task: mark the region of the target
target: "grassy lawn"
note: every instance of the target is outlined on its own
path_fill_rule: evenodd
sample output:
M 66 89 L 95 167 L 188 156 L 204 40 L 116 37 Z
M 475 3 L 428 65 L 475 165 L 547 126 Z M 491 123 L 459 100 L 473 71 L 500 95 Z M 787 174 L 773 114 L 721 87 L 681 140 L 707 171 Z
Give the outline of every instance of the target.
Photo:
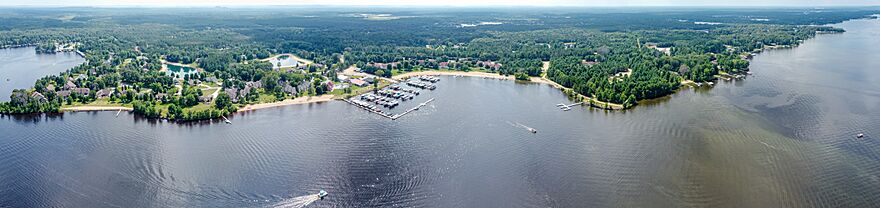
M 67 105 L 65 101 L 64 103 L 65 103 L 62 107 L 62 108 L 69 107 L 92 106 L 118 106 L 131 107 L 131 105 L 129 104 L 125 104 L 113 102 L 109 101 L 109 98 L 101 98 L 89 103 L 84 103 L 74 102 L 73 101 L 71 105 Z
M 220 87 L 217 83 L 211 82 L 203 82 L 201 83 L 211 87 Z
M 258 103 L 267 103 L 276 102 L 276 96 L 270 94 L 260 93 L 260 94 L 259 98 Z
M 219 88 L 217 89 L 201 89 L 202 91 L 202 95 L 210 95 L 217 91 L 218 90 L 219 90 Z

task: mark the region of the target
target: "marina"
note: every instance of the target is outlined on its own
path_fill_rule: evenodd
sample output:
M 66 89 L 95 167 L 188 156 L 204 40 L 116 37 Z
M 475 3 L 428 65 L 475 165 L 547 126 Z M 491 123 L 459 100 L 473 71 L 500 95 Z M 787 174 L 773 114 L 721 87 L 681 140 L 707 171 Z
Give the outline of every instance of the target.
M 345 100 L 348 103 L 359 107 L 370 112 L 392 120 L 395 120 L 414 111 L 418 110 L 436 99 L 431 98 L 411 108 L 399 113 L 390 112 L 405 102 L 411 101 L 417 96 L 422 95 L 421 90 L 425 89 L 432 90 L 436 89 L 436 83 L 440 81 L 440 78 L 433 76 L 417 76 L 404 81 L 405 85 L 403 83 L 393 84 L 382 89 L 356 96 Z

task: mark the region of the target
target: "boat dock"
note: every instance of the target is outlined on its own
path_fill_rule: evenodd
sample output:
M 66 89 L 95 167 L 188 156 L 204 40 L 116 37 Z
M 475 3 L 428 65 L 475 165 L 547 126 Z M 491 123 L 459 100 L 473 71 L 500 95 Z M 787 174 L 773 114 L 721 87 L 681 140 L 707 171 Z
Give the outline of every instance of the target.
M 564 111 L 568 111 L 571 110 L 571 107 L 581 105 L 585 103 L 583 102 L 578 102 L 580 103 L 576 103 L 567 105 L 562 103 L 556 105 L 560 108 L 560 109 Z
M 418 110 L 422 107 L 426 106 L 426 105 L 434 100 L 434 98 L 432 98 L 428 100 L 400 114 L 397 114 L 391 117 L 392 120 L 396 120 L 396 119 L 405 115 L 413 111 Z
M 418 105 L 399 114 L 384 113 L 376 108 L 376 107 L 364 102 L 356 100 L 348 99 L 344 99 L 348 103 L 357 106 L 370 112 L 392 120 L 395 120 L 413 111 L 419 110 L 420 108 L 425 106 L 436 98 L 432 98 Z

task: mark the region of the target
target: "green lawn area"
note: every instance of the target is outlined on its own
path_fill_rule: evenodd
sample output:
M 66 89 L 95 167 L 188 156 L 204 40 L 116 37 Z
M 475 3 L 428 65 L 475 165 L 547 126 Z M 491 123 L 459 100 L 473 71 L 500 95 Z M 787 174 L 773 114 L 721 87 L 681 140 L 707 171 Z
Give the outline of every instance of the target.
M 89 103 L 85 103 L 85 104 L 77 102 L 72 102 L 72 104 L 67 106 L 66 102 L 62 102 L 65 103 L 61 108 L 68 107 L 91 106 L 120 106 L 131 107 L 131 105 L 129 104 L 125 104 L 113 102 L 109 101 L 109 98 L 101 98 Z
M 260 94 L 259 98 L 258 103 L 267 103 L 276 102 L 276 96 L 275 96 L 271 94 L 260 93 Z
M 201 83 L 211 87 L 220 87 L 219 85 L 213 82 L 203 82 Z
M 217 91 L 218 90 L 219 90 L 219 88 L 217 89 L 201 89 L 202 91 L 202 95 L 210 95 Z

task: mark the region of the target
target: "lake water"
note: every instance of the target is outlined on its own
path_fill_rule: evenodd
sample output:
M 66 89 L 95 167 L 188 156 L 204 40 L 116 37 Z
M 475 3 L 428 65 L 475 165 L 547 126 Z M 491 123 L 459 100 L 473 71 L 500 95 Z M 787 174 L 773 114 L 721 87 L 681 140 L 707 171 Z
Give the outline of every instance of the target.
M 10 100 L 10 96 L 13 89 L 32 88 L 36 80 L 47 75 L 56 75 L 80 64 L 86 61 L 81 57 L 73 52 L 49 54 L 37 54 L 34 47 L 23 47 L 19 48 L 14 48 L 0 49 L 0 102 Z
M 713 89 L 686 89 L 667 98 L 622 113 L 578 108 L 565 112 L 554 105 L 568 101 L 560 91 L 545 85 L 462 77 L 443 77 L 436 91 L 423 92 L 419 99 L 437 98 L 432 104 L 392 122 L 343 102 L 290 106 L 234 115 L 231 126 L 217 122 L 178 124 L 141 119 L 125 113 L 115 118 L 115 112 L 84 112 L 32 117 L 4 116 L 0 124 L 0 204 L 16 207 L 297 207 L 306 203 L 310 207 L 808 207 L 872 207 L 880 204 L 880 95 L 880 48 L 880 20 L 857 20 L 838 25 L 850 31 L 844 34 L 822 35 L 797 48 L 767 51 L 753 60 L 752 70 L 755 75 L 741 81 L 720 83 Z M 331 194 L 322 201 L 312 195 L 323 189 Z M 535 135 L 514 123 L 519 123 L 539 130 Z M 853 136 L 859 132 L 868 135 L 861 140 Z
M 181 66 L 169 64 L 165 65 L 168 70 L 166 72 L 167 75 L 172 76 L 179 78 L 184 78 L 186 74 L 187 75 L 191 75 L 199 72 L 194 68 L 186 66 Z
M 283 55 L 285 56 L 280 56 L 270 59 L 269 62 L 273 64 L 273 69 L 276 69 L 290 67 L 296 67 L 300 64 L 292 57 L 288 55 Z

